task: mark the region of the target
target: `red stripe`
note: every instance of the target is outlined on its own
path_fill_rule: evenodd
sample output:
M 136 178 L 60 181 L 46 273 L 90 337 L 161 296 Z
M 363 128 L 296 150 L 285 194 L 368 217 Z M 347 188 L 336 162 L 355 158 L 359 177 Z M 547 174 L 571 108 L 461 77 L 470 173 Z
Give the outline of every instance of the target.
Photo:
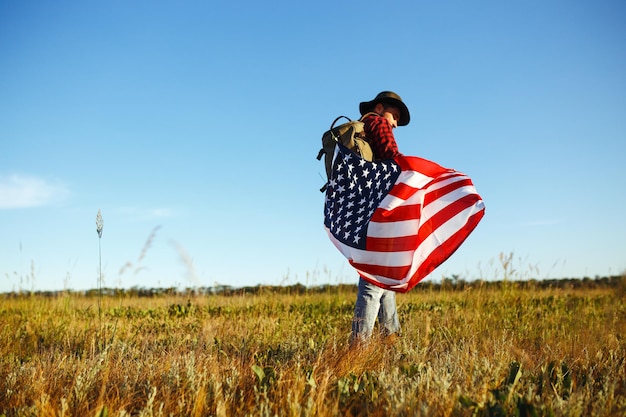
M 433 178 L 437 177 L 447 172 L 452 172 L 452 170 L 443 167 L 431 161 L 421 158 L 413 156 L 405 156 L 403 157 L 397 158 L 396 162 L 398 163 L 402 171 L 406 171 L 410 170 L 418 172 Z
M 399 281 L 405 278 L 408 273 L 410 269 L 410 265 L 404 266 L 400 266 L 396 267 L 376 265 L 356 263 L 350 260 L 350 264 L 355 268 L 359 270 L 373 275 L 382 276 Z
M 388 194 L 401 199 L 406 200 L 412 196 L 415 192 L 419 190 L 418 188 L 412 187 L 404 183 L 396 183 L 389 192 Z
M 367 237 L 366 248 L 367 251 L 382 252 L 395 252 L 414 251 L 419 244 L 417 235 L 408 236 L 389 238 L 383 238 Z
M 416 204 L 409 205 L 403 205 L 395 208 L 391 210 L 377 209 L 374 213 L 370 221 L 377 222 L 393 222 L 407 220 L 419 219 L 421 216 L 421 206 Z

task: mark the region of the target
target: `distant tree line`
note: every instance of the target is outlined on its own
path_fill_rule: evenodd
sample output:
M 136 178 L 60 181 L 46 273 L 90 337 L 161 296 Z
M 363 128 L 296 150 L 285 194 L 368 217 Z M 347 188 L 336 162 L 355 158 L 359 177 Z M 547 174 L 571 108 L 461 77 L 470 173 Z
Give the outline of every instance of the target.
M 221 285 L 210 287 L 178 288 L 174 287 L 164 288 L 151 288 L 135 287 L 128 289 L 112 288 L 92 289 L 84 291 L 63 290 L 55 291 L 25 291 L 5 293 L 0 296 L 11 297 L 35 295 L 49 297 L 56 297 L 69 294 L 83 295 L 87 297 L 97 297 L 101 294 L 106 297 L 157 297 L 177 295 L 191 296 L 214 295 L 233 296 L 275 294 L 290 294 L 299 295 L 321 293 L 357 293 L 357 284 L 328 284 L 308 287 L 302 284 L 298 283 L 293 285 L 275 286 L 260 285 L 254 286 L 236 287 Z M 502 288 L 517 289 L 548 289 L 552 288 L 587 289 L 610 288 L 620 289 L 626 292 L 626 275 L 608 276 L 609 277 L 581 278 L 543 279 L 493 281 L 481 280 L 466 281 L 457 276 L 449 278 L 444 278 L 439 282 L 428 280 L 421 283 L 413 288 L 411 292 L 446 291 L 462 291 L 470 289 L 498 289 Z

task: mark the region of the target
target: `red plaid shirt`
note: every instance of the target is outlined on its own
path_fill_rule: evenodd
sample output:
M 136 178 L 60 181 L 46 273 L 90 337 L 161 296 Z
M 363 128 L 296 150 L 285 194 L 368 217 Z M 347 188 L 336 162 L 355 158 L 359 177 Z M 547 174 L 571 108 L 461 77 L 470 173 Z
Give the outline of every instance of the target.
M 366 139 L 369 143 L 374 154 L 374 158 L 377 160 L 392 159 L 396 156 L 402 155 L 399 151 L 391 126 L 387 120 L 381 116 L 372 113 L 363 119 Z

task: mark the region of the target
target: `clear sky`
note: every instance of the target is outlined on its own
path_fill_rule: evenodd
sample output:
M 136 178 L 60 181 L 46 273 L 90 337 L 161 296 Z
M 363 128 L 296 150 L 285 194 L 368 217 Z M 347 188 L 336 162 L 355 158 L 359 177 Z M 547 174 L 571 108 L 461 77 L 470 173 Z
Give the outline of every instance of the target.
M 502 279 L 501 254 L 513 254 L 511 278 L 577 278 L 619 274 L 626 271 L 626 4 L 622 1 L 347 1 L 106 1 L 0 1 L 0 291 L 97 288 L 99 261 L 95 218 L 100 208 L 105 224 L 100 244 L 105 287 L 230 286 L 356 283 L 356 275 L 329 240 L 323 228 L 323 165 L 315 159 L 322 134 L 338 114 L 358 118 L 358 104 L 387 89 L 399 93 L 411 110 L 411 123 L 394 131 L 401 151 L 469 174 L 486 204 L 486 216 L 461 248 L 427 279 L 456 275 L 466 279 Z

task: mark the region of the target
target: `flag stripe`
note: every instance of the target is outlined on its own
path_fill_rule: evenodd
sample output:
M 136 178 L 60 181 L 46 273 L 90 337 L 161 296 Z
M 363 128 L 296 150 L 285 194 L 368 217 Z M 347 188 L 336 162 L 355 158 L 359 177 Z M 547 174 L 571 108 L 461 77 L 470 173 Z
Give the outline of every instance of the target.
M 383 223 L 385 222 L 390 223 L 400 221 L 397 219 L 408 220 L 420 219 L 421 213 L 421 204 L 407 205 L 409 204 L 396 207 L 392 210 L 384 208 L 380 208 L 375 211 L 370 221 Z
M 407 234 L 412 235 L 411 231 L 417 230 L 421 223 L 420 219 L 411 219 L 409 220 L 403 220 L 389 223 L 387 222 L 380 222 L 370 221 L 367 232 L 367 237 L 380 238 L 396 238 L 406 236 Z
M 418 246 L 418 235 L 411 235 L 407 236 L 390 238 L 367 237 L 367 251 L 380 252 L 412 251 L 411 250 Z
M 363 275 L 375 277 L 375 281 L 381 281 L 381 278 L 389 280 L 397 284 L 402 282 L 402 278 L 406 277 L 410 270 L 410 265 L 398 266 L 389 266 L 370 264 L 361 264 L 350 260 L 350 264 L 355 268 Z

